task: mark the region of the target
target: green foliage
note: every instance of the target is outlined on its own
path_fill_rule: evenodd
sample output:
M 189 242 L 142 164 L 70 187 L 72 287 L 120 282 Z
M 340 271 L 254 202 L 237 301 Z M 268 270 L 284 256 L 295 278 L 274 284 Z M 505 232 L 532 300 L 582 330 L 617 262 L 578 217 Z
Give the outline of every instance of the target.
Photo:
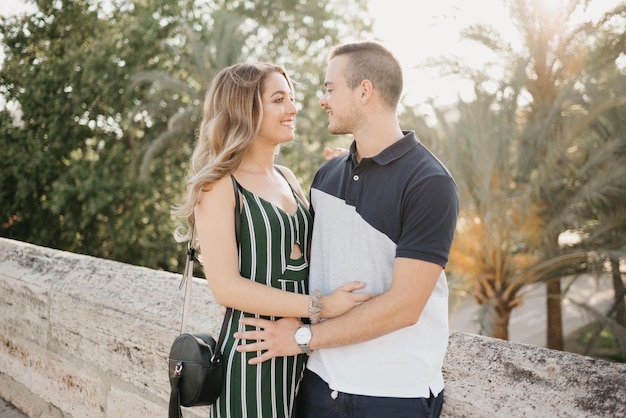
M 132 71 L 157 67 L 161 58 L 160 42 L 170 35 L 166 18 L 155 19 L 157 9 L 163 17 L 167 10 L 177 14 L 177 7 L 159 1 L 149 6 L 153 14 L 138 5 L 124 12 L 117 9 L 108 17 L 95 1 L 38 2 L 39 11 L 30 15 L 10 18 L 2 22 L 1 30 L 3 37 L 5 56 L 0 82 L 8 104 L 16 105 L 21 117 L 17 124 L 9 123 L 15 116 L 6 108 L 1 113 L 4 128 L 0 134 L 0 142 L 3 154 L 0 178 L 1 190 L 2 235 L 36 244 L 151 266 L 166 266 L 163 256 L 176 250 L 165 225 L 169 222 L 168 205 L 157 201 L 160 182 L 155 182 L 155 190 L 147 189 L 133 180 L 128 171 L 138 146 L 136 138 L 146 133 L 130 129 L 125 118 L 136 102 L 146 95 L 139 89 L 129 92 L 129 81 Z M 163 125 L 164 121 L 152 121 L 155 128 Z
M 318 109 L 316 97 L 331 44 L 367 33 L 369 20 L 361 14 L 366 1 L 360 0 L 352 10 L 339 2 L 276 2 L 144 0 L 97 0 L 57 1 L 38 1 L 36 13 L 6 18 L 0 22 L 0 34 L 5 57 L 0 75 L 0 92 L 7 105 L 0 110 L 0 235 L 41 245 L 157 268 L 178 271 L 184 251 L 171 237 L 177 222 L 168 213 L 182 192 L 188 160 L 193 147 L 203 98 L 213 74 L 225 66 L 241 60 L 266 60 L 283 63 L 298 84 L 297 99 L 301 106 L 298 142 L 283 149 L 280 160 L 293 168 L 306 186 L 323 157 L 321 149 L 328 138 L 324 113 Z
M 597 312 L 590 314 L 592 321 L 576 330 L 566 339 L 566 347 L 568 351 L 616 362 L 626 363 L 626 329 L 617 325 L 614 321 Z M 573 302 L 583 310 L 591 310 L 585 303 L 577 302 Z
M 168 103 L 168 108 L 178 110 L 165 116 L 169 119 L 168 127 L 153 138 L 147 138 L 139 172 L 141 177 L 146 180 L 152 177 L 150 170 L 165 153 L 177 149 L 182 143 L 187 147 L 193 135 L 189 127 L 196 127 L 199 121 L 202 102 L 213 75 L 223 68 L 240 61 L 268 61 L 283 64 L 296 84 L 296 99 L 300 112 L 298 119 L 298 138 L 282 149 L 277 162 L 289 166 L 296 174 L 307 191 L 316 168 L 323 162 L 323 147 L 335 140 L 327 132 L 327 120 L 317 103 L 323 81 L 327 55 L 333 45 L 348 38 L 359 38 L 370 33 L 369 18 L 360 10 L 366 10 L 364 0 L 348 8 L 339 1 L 328 2 L 270 1 L 257 2 L 237 1 L 220 1 L 204 5 L 203 12 L 196 20 L 180 22 L 178 42 L 168 45 L 173 55 L 179 57 L 179 68 L 150 73 L 144 72 L 134 74 L 135 83 L 151 86 L 153 95 L 136 108 L 136 113 L 147 111 L 151 118 L 158 109 L 146 107 L 151 100 L 155 103 Z M 184 95 L 184 104 L 172 96 Z M 270 13 L 273 9 L 281 12 Z

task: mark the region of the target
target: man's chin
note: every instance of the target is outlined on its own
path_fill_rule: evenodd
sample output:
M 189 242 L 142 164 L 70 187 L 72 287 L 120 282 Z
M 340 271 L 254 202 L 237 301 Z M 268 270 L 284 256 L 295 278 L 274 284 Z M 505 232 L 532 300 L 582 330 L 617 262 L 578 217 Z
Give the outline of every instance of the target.
M 339 135 L 348 134 L 348 132 L 346 132 L 342 129 L 338 129 L 338 128 L 332 126 L 328 126 L 328 132 L 331 134 L 335 135 Z

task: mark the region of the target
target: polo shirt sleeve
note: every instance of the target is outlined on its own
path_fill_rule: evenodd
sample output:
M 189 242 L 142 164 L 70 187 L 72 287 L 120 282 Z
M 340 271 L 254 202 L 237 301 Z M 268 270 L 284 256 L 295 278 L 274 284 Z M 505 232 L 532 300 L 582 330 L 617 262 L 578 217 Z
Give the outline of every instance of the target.
M 456 186 L 452 178 L 445 175 L 438 175 L 429 178 L 407 190 L 402 200 L 402 228 L 396 251 L 396 257 L 411 258 L 435 263 L 445 268 L 448 258 L 456 225 L 459 209 L 458 194 Z

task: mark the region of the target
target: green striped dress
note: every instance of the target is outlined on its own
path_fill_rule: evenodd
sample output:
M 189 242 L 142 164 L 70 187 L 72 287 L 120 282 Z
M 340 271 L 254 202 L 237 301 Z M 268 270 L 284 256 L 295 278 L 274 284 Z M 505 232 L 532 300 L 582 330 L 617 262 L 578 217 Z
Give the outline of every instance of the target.
M 288 291 L 304 294 L 308 293 L 308 255 L 312 224 L 311 215 L 297 194 L 293 193 L 298 205 L 296 213 L 292 215 L 238 185 L 242 199 L 241 228 L 239 258 L 241 275 L 257 282 Z M 241 353 L 236 351 L 237 342 L 232 337 L 233 332 L 245 328 L 237 323 L 242 316 L 258 316 L 234 309 L 223 350 L 225 381 L 220 397 L 212 408 L 212 418 L 281 418 L 294 417 L 295 396 L 305 364 L 306 355 L 274 358 L 259 365 L 248 365 L 248 359 L 259 356 L 259 352 Z M 298 243 L 304 255 L 296 260 L 290 258 L 292 249 Z M 278 319 L 273 317 L 262 317 L 269 319 Z

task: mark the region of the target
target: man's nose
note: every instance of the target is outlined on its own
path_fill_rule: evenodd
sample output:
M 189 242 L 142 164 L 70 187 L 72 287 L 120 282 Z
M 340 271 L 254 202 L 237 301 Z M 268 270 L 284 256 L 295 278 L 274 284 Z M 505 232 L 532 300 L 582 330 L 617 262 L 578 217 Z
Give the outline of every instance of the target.
M 327 104 L 326 101 L 326 94 L 324 94 L 319 100 L 318 102 L 321 107 L 324 108 L 325 108 Z

